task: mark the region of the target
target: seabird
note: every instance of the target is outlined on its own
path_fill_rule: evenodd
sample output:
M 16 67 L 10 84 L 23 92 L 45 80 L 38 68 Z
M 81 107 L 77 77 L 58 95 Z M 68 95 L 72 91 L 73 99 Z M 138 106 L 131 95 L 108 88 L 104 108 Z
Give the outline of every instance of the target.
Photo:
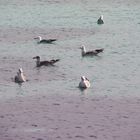
M 103 16 L 102 14 L 98 20 L 97 19 L 97 24 L 104 24 L 103 17 Z
M 54 64 L 55 63 L 59 61 L 61 59 L 53 59 L 49 61 L 40 61 L 40 56 L 37 56 L 32 58 L 38 60 L 36 61 L 36 65 L 37 67 L 44 66 L 51 66 L 49 65 L 53 66 Z
M 23 72 L 23 69 L 21 68 L 19 68 L 19 72 L 18 70 L 16 77 L 15 75 L 15 82 L 18 83 L 26 82 L 27 81 L 25 76 Z
M 84 89 L 89 88 L 90 87 L 90 83 L 88 79 L 84 76 L 83 77 L 82 75 L 81 80 L 79 84 L 79 88 Z
M 89 51 L 86 51 L 86 49 L 84 45 L 81 47 L 80 48 L 82 52 L 81 51 L 83 57 L 84 56 L 91 56 L 98 55 L 101 51 L 102 53 L 104 49 L 97 49 Z
M 37 37 L 33 39 L 38 39 L 38 43 L 49 43 L 50 44 L 57 40 L 58 39 L 42 39 L 42 37 L 40 36 Z

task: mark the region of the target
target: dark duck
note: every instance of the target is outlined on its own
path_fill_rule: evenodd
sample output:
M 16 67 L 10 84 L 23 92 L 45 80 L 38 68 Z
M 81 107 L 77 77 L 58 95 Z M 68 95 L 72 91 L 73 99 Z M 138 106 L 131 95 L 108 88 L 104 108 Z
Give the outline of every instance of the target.
M 37 37 L 33 39 L 38 39 L 38 43 L 40 44 L 41 43 L 46 43 L 50 44 L 57 40 L 58 39 L 42 39 L 42 37 L 40 36 Z
M 54 59 L 47 61 L 40 61 L 40 56 L 35 56 L 37 57 L 33 57 L 33 59 L 36 59 L 36 65 L 37 67 L 46 66 L 52 66 L 61 59 Z
M 97 19 L 97 24 L 104 24 L 103 17 L 103 16 L 102 14 L 98 20 Z
M 85 46 L 83 46 L 79 48 L 83 51 L 81 51 L 82 56 L 95 56 L 104 51 L 104 49 L 103 48 L 99 49 L 98 49 L 87 51 L 86 50 Z

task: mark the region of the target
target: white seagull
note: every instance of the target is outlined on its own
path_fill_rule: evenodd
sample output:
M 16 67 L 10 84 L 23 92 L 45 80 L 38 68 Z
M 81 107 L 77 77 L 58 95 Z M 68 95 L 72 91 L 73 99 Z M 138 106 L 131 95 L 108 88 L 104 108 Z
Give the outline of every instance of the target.
M 18 83 L 26 82 L 27 81 L 22 69 L 23 68 L 19 68 L 19 72 L 18 70 L 16 77 L 15 75 L 15 82 Z
M 80 46 L 82 56 L 91 56 L 98 55 L 101 51 L 102 53 L 104 49 L 100 48 L 102 49 L 98 49 L 87 51 L 86 50 L 86 49 L 84 45 L 83 44 L 81 48 Z
M 57 40 L 58 39 L 42 39 L 42 37 L 40 36 L 37 37 L 33 39 L 38 39 L 38 43 L 46 43 L 50 44 Z
M 88 79 L 84 76 L 83 77 L 82 75 L 81 80 L 79 84 L 79 88 L 84 89 L 89 88 L 90 87 L 90 83 Z

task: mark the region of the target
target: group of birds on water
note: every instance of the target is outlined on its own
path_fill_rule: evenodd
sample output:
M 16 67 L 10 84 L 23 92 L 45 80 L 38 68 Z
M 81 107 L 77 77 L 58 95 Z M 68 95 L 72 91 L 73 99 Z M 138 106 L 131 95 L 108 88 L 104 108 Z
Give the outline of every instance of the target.
M 54 59 L 47 61 L 42 61 L 40 60 L 40 56 L 36 56 L 32 58 L 35 59 L 36 59 L 36 67 L 47 66 L 52 66 L 61 59 Z M 95 56 L 104 51 L 104 49 L 103 48 L 99 49 L 92 50 L 88 51 L 86 51 L 86 49 L 84 45 L 83 44 L 80 48 L 81 50 L 81 54 L 83 57 L 86 56 Z M 14 79 L 16 83 L 22 83 L 27 81 L 29 80 L 27 80 L 22 68 L 19 68 L 18 72 L 17 73 L 17 74 Z M 81 81 L 79 83 L 79 88 L 84 89 L 89 88 L 90 86 L 90 82 L 85 76 L 81 76 Z M 40 36 L 37 37 L 33 39 L 38 39 L 38 42 L 36 43 L 49 43 L 49 44 L 54 42 L 58 40 L 56 39 L 42 39 L 42 37 Z M 101 15 L 97 21 L 97 24 L 104 24 L 103 17 L 103 15 Z

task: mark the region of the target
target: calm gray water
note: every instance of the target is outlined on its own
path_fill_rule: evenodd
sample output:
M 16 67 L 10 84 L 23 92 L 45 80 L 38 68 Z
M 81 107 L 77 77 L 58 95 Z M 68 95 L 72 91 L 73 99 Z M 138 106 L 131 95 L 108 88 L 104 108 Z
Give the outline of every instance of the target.
M 139 92 L 140 94 L 140 71 L 139 73 L 140 65 L 140 58 L 139 60 L 140 52 L 139 48 L 140 42 L 140 1 L 110 0 L 102 1 L 104 0 L 74 0 L 70 1 L 66 0 L 26 0 L 22 1 L 15 0 L 11 1 L 7 0 L 1 0 L 0 3 L 0 75 L 0 98 L 2 99 L 13 98 L 19 96 L 24 96 L 42 94 L 79 95 L 84 93 L 77 88 L 81 76 L 86 75 L 91 82 L 91 88 L 90 88 L 84 92 L 92 96 L 97 95 L 101 96 L 128 97 L 140 97 Z M 35 66 L 35 62 L 32 58 L 37 55 L 41 56 L 42 60 L 48 60 L 54 58 L 58 58 L 62 60 L 57 63 L 55 67 L 42 67 L 38 70 Z M 81 58 L 81 51 L 79 47 L 84 44 L 88 50 L 99 48 L 105 48 L 104 52 L 98 57 L 93 57 Z M 15 75 L 19 67 L 22 67 L 29 80 L 28 82 L 24 83 L 20 86 L 12 81 L 12 79 Z M 33 38 L 39 35 L 45 38 L 56 38 L 59 40 L 54 44 L 37 44 Z M 97 19 L 103 13 L 105 24 L 100 26 L 96 24 Z

